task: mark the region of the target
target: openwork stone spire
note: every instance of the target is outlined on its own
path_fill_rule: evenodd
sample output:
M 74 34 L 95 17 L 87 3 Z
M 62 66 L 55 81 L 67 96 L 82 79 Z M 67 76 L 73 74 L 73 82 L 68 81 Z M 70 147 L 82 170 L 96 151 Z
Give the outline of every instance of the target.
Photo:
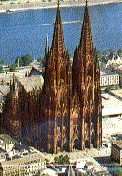
M 51 80 L 54 87 L 56 83 L 56 86 L 59 85 L 60 81 L 60 76 L 63 75 L 64 82 L 66 82 L 65 76 L 66 70 L 66 68 L 68 60 L 67 61 L 68 55 L 65 46 L 64 41 L 63 30 L 61 16 L 60 11 L 59 2 L 58 0 L 58 5 L 57 9 L 56 18 L 54 26 L 54 30 L 52 44 L 50 50 L 45 58 L 45 81 L 46 83 L 47 81 L 48 85 Z M 62 71 L 63 73 L 63 74 L 61 73 Z M 49 78 L 50 76 L 51 78 L 51 79 Z
M 59 2 L 60 4 L 59 0 L 58 1 L 58 6 L 57 11 L 55 24 L 54 29 L 53 39 L 52 41 L 51 52 L 56 54 L 56 56 L 60 56 L 66 51 L 64 42 L 64 38 L 62 25 L 62 21 L 60 11 L 60 9 Z
M 84 54 L 91 54 L 91 53 L 93 50 L 93 45 L 92 38 L 91 27 L 89 14 L 88 9 L 88 4 L 87 6 L 88 1 L 86 0 L 86 4 L 85 8 L 84 17 L 83 24 L 82 28 L 80 41 L 79 46 L 80 50 L 82 48 L 83 51 L 84 49 Z
M 69 92 L 70 86 L 69 86 L 71 78 L 70 75 L 69 56 L 67 51 L 66 50 L 64 42 L 62 23 L 59 4 L 59 0 L 57 10 L 55 23 L 54 27 L 54 31 L 52 43 L 50 50 L 46 55 L 45 60 L 45 69 L 44 82 L 44 86 L 42 92 L 42 112 L 45 125 L 45 129 L 43 131 L 45 138 L 42 143 L 43 147 L 46 148 L 47 152 L 56 153 L 59 149 L 62 150 L 67 149 L 68 151 L 68 144 L 69 124 L 68 126 L 69 120 Z
M 80 121 L 81 121 L 81 125 L 80 122 L 78 126 L 79 130 L 81 127 L 81 130 L 77 136 L 77 139 L 80 139 L 79 141 L 77 140 L 77 145 L 79 145 L 80 149 L 89 148 L 92 146 L 95 147 L 100 147 L 101 145 L 102 128 L 101 111 L 101 101 L 100 80 L 100 76 L 99 69 L 97 65 L 97 60 L 94 48 L 93 46 L 91 29 L 90 20 L 88 9 L 87 0 L 86 3 L 82 28 L 80 40 L 79 44 L 75 51 L 73 60 L 72 71 L 72 88 L 73 92 L 74 106 L 77 107 L 75 111 L 74 110 L 74 114 L 76 114 L 75 120 Z M 72 130 L 73 132 L 75 127 L 72 123 Z M 74 134 L 75 136 L 75 131 Z

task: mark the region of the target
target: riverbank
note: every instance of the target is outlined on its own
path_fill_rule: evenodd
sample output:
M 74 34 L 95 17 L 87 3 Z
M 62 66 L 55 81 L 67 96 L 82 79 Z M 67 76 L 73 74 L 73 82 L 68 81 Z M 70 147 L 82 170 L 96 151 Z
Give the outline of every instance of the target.
M 28 2 L 23 1 L 19 2 L 21 1 L 10 1 L 12 2 L 8 1 L 10 2 L 4 2 L 0 3 L 0 13 L 6 13 L 4 12 L 10 13 L 18 11 L 34 10 L 45 9 L 50 9 L 55 8 L 57 7 L 57 3 L 55 2 L 50 2 L 34 1 L 26 1 Z M 60 7 L 63 8 L 72 7 L 83 6 L 85 5 L 85 1 L 83 0 L 79 1 L 71 2 L 62 2 L 60 3 Z M 119 3 L 122 2 L 122 0 L 103 0 L 101 3 L 101 0 L 92 0 L 89 2 L 89 6 L 100 5 L 115 3 Z

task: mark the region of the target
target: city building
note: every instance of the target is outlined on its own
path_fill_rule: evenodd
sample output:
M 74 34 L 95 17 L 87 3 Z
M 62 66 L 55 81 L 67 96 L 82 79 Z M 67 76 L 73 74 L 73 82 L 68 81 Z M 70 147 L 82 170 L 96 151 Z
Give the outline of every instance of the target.
M 119 86 L 120 82 L 120 78 L 118 74 L 115 73 L 111 74 L 101 73 L 100 80 L 100 85 L 101 87 L 112 86 Z
M 111 60 L 108 60 L 107 65 L 106 63 L 106 67 L 112 70 L 116 70 L 116 68 L 120 66 L 122 63 L 122 56 L 114 55 L 113 56 Z
M 122 119 L 119 115 L 118 117 L 114 115 L 113 117 L 103 117 L 102 122 L 103 129 L 102 132 L 103 141 L 104 143 L 104 138 L 107 143 L 112 142 L 109 140 L 106 141 L 106 139 L 112 139 L 111 136 L 111 135 L 115 135 L 116 137 L 116 134 L 122 134 Z
M 107 62 L 106 66 L 105 66 L 107 71 L 110 72 L 112 71 L 113 72 L 112 74 L 108 74 L 108 75 L 106 73 L 106 77 L 109 76 L 109 75 L 112 76 L 112 80 L 111 78 L 108 78 L 108 80 L 105 78 L 106 79 L 100 78 L 103 79 L 102 83 L 103 83 L 105 82 L 106 86 L 108 82 L 108 85 L 115 85 L 119 84 L 120 88 L 122 85 L 122 56 L 120 55 L 121 56 L 115 55 L 113 55 L 113 58 Z M 103 76 L 105 75 L 101 76 L 101 77 L 105 77 Z M 105 79 L 106 81 L 104 81 Z
M 25 73 L 28 75 L 25 75 L 29 77 L 32 76 L 36 76 L 34 75 L 38 76 L 41 76 L 42 74 L 42 73 L 38 68 L 34 67 L 32 67 L 31 71 L 29 73 Z
M 96 160 L 91 157 L 88 158 L 83 158 L 79 160 L 80 161 L 76 163 L 75 175 L 78 176 L 89 175 L 96 176 L 100 175 L 111 176 L 111 173 L 110 175 L 106 168 L 100 166 L 100 165 Z
M 111 156 L 112 160 L 118 162 L 121 166 L 122 164 L 122 140 L 118 140 L 120 141 L 116 140 L 118 141 L 112 143 L 111 150 Z
M 2 121 L 3 127 L 15 136 L 19 141 L 23 141 L 49 153 L 56 153 L 60 151 L 71 151 L 74 149 L 82 150 L 93 147 L 100 148 L 102 141 L 102 105 L 100 85 L 100 75 L 99 64 L 97 60 L 97 56 L 96 51 L 93 45 L 92 36 L 89 13 L 88 11 L 87 0 L 86 3 L 82 30 L 79 44 L 74 53 L 72 66 L 71 64 L 68 52 L 65 46 L 63 33 L 63 29 L 60 11 L 59 2 L 58 5 L 52 43 L 51 47 L 45 50 L 45 63 L 44 83 L 42 87 L 42 82 L 40 82 L 40 88 L 36 79 L 34 83 L 27 81 L 36 75 L 38 70 L 33 70 L 33 76 L 27 77 L 25 80 L 13 77 L 13 81 L 10 82 L 10 93 L 9 93 L 3 108 Z M 21 90 L 17 88 L 21 86 Z M 24 85 L 19 83 L 24 82 Z
M 1 162 L 0 171 L 0 175 L 2 176 L 6 176 L 10 175 L 14 176 L 18 175 L 20 176 L 27 175 L 31 175 L 38 174 L 38 176 L 40 172 L 46 168 L 46 162 L 44 158 L 41 154 L 37 153 L 33 153 L 35 154 L 30 154 L 25 156 L 21 158 L 15 159 L 8 161 L 3 161 Z
M 109 93 L 103 93 L 102 96 L 102 115 L 103 117 L 110 116 L 121 116 L 122 114 L 122 100 L 121 95 L 122 91 L 121 89 L 119 90 L 110 90 Z

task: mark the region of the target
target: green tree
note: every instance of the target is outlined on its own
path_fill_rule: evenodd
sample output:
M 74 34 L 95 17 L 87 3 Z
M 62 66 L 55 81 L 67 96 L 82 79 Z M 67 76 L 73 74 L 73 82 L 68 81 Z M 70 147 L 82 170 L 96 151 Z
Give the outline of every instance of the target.
M 28 66 L 31 62 L 32 64 L 32 60 L 33 60 L 31 55 L 27 54 L 26 55 L 21 57 L 22 62 L 22 66 Z
M 70 163 L 69 159 L 70 159 L 68 155 L 63 156 L 63 155 L 58 156 L 60 157 L 55 157 L 54 159 L 55 163 L 59 164 L 60 165 L 66 165 Z
M 63 155 L 60 155 L 58 160 L 58 164 L 62 164 L 61 165 L 63 164 L 63 159 L 64 159 Z
M 111 60 L 112 59 L 114 55 L 114 51 L 112 49 L 108 51 L 111 53 L 109 53 L 108 58 L 109 59 Z
M 10 72 L 14 72 L 16 69 L 16 65 L 14 64 L 12 64 L 8 67 L 10 68 Z
M 0 73 L 3 73 L 3 68 L 4 67 L 0 66 Z
M 55 157 L 54 159 L 55 163 L 58 163 L 58 157 Z
M 0 62 L 1 66 L 3 64 L 5 64 L 5 59 L 1 59 Z
M 43 58 L 41 57 L 40 57 L 36 60 L 39 62 L 41 62 Z
M 117 53 L 121 58 L 122 54 L 122 49 L 119 49 L 117 52 Z
M 108 61 L 108 57 L 106 56 L 102 56 L 100 60 L 105 63 L 109 62 Z
M 45 61 L 43 57 L 38 58 L 37 60 L 40 64 L 40 68 L 44 68 Z
M 106 50 L 102 53 L 103 55 L 104 56 L 108 56 L 108 51 Z
M 102 54 L 101 59 L 100 60 L 105 63 L 107 63 L 108 59 L 108 51 L 105 50 Z
M 70 159 L 68 155 L 65 155 L 63 159 L 63 162 L 66 164 L 70 164 L 70 160 L 69 162 Z
M 18 62 L 19 62 L 19 66 L 28 66 L 31 62 L 32 64 L 33 59 L 31 55 L 27 54 L 25 55 L 21 56 L 23 57 L 17 58 L 16 58 L 15 62 L 16 66 L 18 66 Z

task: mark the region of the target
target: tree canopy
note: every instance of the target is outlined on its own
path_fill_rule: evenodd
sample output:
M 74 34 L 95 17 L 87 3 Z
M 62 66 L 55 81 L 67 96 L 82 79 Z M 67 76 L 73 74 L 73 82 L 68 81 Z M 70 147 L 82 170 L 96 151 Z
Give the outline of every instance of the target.
M 31 62 L 32 64 L 33 59 L 31 55 L 30 54 L 26 54 L 26 55 L 21 56 L 23 57 L 18 58 L 15 60 L 15 64 L 18 65 L 19 62 L 19 66 L 28 66 Z
M 41 57 L 36 60 L 39 62 L 40 62 L 40 68 L 44 68 L 45 64 L 45 59 L 42 57 Z
M 68 155 L 63 156 L 63 155 L 58 156 L 60 157 L 55 157 L 54 159 L 55 163 L 56 163 L 60 165 L 65 165 L 70 163 L 69 159 L 70 159 Z
M 12 64 L 8 67 L 10 68 L 10 72 L 14 72 L 16 69 L 16 65 L 14 64 Z
M 0 66 L 0 73 L 3 73 L 3 68 L 4 67 Z
M 122 49 L 119 49 L 117 52 L 118 55 L 121 56 L 122 56 Z
M 1 65 L 5 64 L 5 59 L 1 59 L 0 62 Z

